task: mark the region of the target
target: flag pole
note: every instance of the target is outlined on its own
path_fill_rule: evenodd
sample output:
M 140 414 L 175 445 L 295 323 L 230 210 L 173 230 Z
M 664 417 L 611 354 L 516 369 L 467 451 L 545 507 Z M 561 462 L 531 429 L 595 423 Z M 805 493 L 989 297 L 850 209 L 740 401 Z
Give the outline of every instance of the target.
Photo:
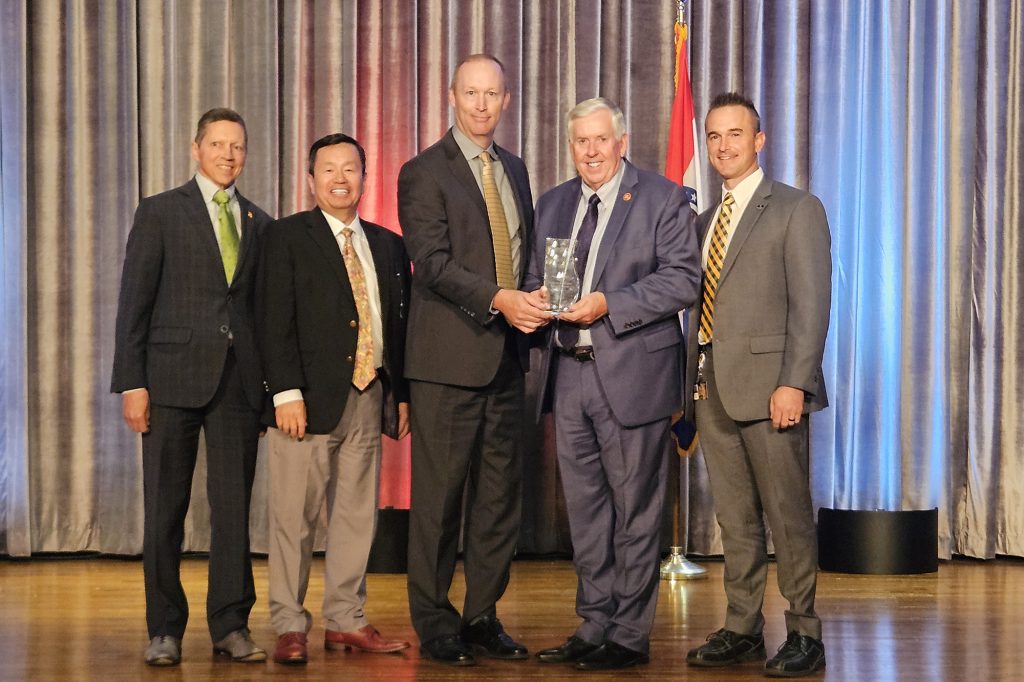
M 682 145 L 679 134 L 692 136 L 693 126 L 692 114 L 689 121 L 677 120 L 682 109 L 679 105 L 681 96 L 689 102 L 688 110 L 692 111 L 692 95 L 689 91 L 689 79 L 686 73 L 680 73 L 680 65 L 686 63 L 684 54 L 687 39 L 686 0 L 678 0 L 675 32 L 675 70 L 674 75 L 675 95 L 669 139 L 669 149 L 666 165 L 666 175 L 685 186 L 683 181 L 685 166 L 673 170 L 674 145 Z M 685 580 L 707 578 L 707 569 L 686 559 L 679 522 L 685 494 L 688 520 L 688 483 L 685 487 L 682 482 L 684 469 L 689 481 L 688 452 L 677 444 L 677 453 L 679 457 L 679 469 L 675 478 L 675 492 L 673 504 L 673 542 L 669 555 L 660 567 L 660 578 L 667 580 Z M 694 205 L 699 201 L 699 182 L 697 187 L 690 189 Z M 692 164 L 696 164 L 696 147 L 694 139 Z

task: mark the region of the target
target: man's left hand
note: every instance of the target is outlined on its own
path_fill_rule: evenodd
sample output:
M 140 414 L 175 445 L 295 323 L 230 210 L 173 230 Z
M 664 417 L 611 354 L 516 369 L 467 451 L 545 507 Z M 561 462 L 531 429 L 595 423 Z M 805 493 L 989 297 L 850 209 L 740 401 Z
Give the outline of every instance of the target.
M 777 429 L 788 429 L 800 423 L 804 404 L 804 391 L 793 387 L 785 386 L 779 386 L 772 394 L 770 400 L 770 414 L 773 426 Z
M 400 440 L 410 434 L 409 416 L 409 403 L 405 402 L 400 402 L 398 405 L 398 427 L 397 440 Z
M 607 300 L 602 292 L 593 292 L 584 296 L 567 310 L 559 315 L 560 320 L 581 325 L 590 325 L 601 318 L 608 314 Z
M 529 293 L 512 289 L 500 289 L 495 296 L 490 306 L 502 313 L 507 322 L 525 333 L 530 333 L 550 323 L 550 316 L 540 295 L 536 292 Z

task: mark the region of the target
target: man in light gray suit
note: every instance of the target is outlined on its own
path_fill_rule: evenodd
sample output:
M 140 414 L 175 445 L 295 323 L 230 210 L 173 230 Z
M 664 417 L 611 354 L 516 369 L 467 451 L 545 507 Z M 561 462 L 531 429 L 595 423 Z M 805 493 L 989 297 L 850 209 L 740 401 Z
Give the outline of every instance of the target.
M 540 369 L 546 389 L 540 401 L 551 398 L 555 417 L 557 454 L 567 504 L 578 584 L 576 610 L 582 622 L 564 644 L 537 654 L 546 663 L 573 663 L 581 670 L 615 669 L 647 662 L 650 632 L 657 602 L 660 523 L 665 493 L 670 417 L 682 404 L 683 339 L 676 312 L 696 301 L 699 283 L 699 254 L 696 239 L 696 219 L 681 188 L 660 175 L 640 170 L 624 159 L 628 145 L 621 109 L 608 99 L 598 98 L 579 103 L 567 116 L 570 147 L 579 175 L 544 194 L 537 204 L 535 238 L 524 290 L 535 292 L 543 283 L 546 237 L 573 238 L 577 244 L 578 269 L 582 270 L 582 297 L 548 329 Z
M 826 666 L 820 621 L 815 612 L 817 542 L 808 482 L 808 415 L 828 405 L 820 366 L 829 322 L 831 267 L 829 226 L 821 202 L 810 193 L 770 180 L 758 166 L 757 155 L 766 141 L 752 101 L 732 92 L 715 97 L 704 122 L 709 160 L 724 180 L 722 204 L 703 213 L 699 220 L 704 268 L 702 299 L 690 315 L 687 414 L 694 415 L 706 461 L 723 541 L 728 607 L 724 626 L 687 655 L 688 664 L 702 667 L 723 666 L 766 658 L 762 610 L 768 559 L 763 518 L 765 514 L 773 533 L 780 592 L 791 604 L 786 612 L 787 640 L 764 666 L 768 676 L 798 676 L 810 674 Z

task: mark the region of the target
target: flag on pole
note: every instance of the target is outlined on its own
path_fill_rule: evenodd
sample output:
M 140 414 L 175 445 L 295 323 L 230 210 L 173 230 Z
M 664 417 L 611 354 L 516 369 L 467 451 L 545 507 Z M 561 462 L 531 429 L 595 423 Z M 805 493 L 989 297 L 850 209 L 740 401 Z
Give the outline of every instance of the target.
M 692 94 L 688 70 L 687 47 L 688 28 L 685 19 L 684 3 L 680 2 L 675 28 L 675 94 L 670 123 L 668 147 L 665 165 L 665 177 L 683 186 L 695 211 L 703 209 L 703 193 L 697 153 L 697 133 Z
M 688 70 L 687 47 L 687 27 L 685 13 L 685 2 L 680 0 L 675 27 L 675 93 L 670 123 L 668 146 L 665 165 L 665 176 L 683 187 L 693 209 L 698 212 L 703 206 L 702 184 L 697 153 L 697 135 L 693 101 Z M 684 418 L 673 419 L 672 432 L 677 442 L 677 452 L 684 457 L 692 445 L 696 434 L 695 425 Z M 679 316 L 685 332 L 684 311 L 680 311 Z

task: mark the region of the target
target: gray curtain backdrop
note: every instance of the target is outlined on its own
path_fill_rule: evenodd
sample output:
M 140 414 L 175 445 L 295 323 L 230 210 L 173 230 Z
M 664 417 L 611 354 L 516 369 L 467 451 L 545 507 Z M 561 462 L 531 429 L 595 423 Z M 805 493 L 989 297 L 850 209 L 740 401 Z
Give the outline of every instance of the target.
M 367 148 L 370 175 L 361 214 L 396 229 L 395 184 L 400 164 L 443 134 L 450 120 L 446 91 L 453 64 L 464 54 L 486 50 L 504 60 L 514 95 L 497 140 L 525 157 L 536 196 L 574 173 L 564 134 L 564 114 L 577 101 L 600 94 L 618 101 L 626 113 L 631 160 L 645 168 L 662 169 L 672 95 L 674 0 L 347 0 L 0 0 L 0 325 L 0 554 L 77 550 L 134 555 L 141 551 L 141 459 L 139 441 L 120 421 L 120 398 L 107 393 L 121 262 L 132 215 L 139 198 L 181 184 L 194 172 L 188 149 L 198 116 L 213 105 L 237 108 L 249 123 L 249 155 L 240 190 L 275 216 L 310 207 L 303 160 L 312 140 L 338 129 L 355 135 Z M 761 160 L 769 175 L 820 195 L 832 225 L 835 284 L 825 371 L 833 406 L 812 420 L 812 488 L 816 505 L 841 508 L 940 509 L 939 555 L 1024 555 L 1024 476 L 1022 466 L 1024 375 L 1018 365 L 1024 343 L 1020 196 L 1024 191 L 1023 10 L 1012 0 L 831 2 L 742 0 L 690 0 L 690 57 L 695 106 L 701 116 L 714 93 L 731 88 L 747 92 L 759 105 L 769 141 Z M 529 431 L 522 551 L 557 552 L 569 548 L 549 423 Z M 721 552 L 700 452 L 681 462 L 683 541 L 692 553 Z M 204 550 L 209 538 L 201 459 L 185 539 L 186 549 Z M 384 467 L 388 497 L 401 507 L 408 453 L 391 447 Z M 261 462 L 253 502 L 253 549 L 265 552 L 266 483 Z M 719 182 L 704 164 L 706 185 L 716 201 Z

